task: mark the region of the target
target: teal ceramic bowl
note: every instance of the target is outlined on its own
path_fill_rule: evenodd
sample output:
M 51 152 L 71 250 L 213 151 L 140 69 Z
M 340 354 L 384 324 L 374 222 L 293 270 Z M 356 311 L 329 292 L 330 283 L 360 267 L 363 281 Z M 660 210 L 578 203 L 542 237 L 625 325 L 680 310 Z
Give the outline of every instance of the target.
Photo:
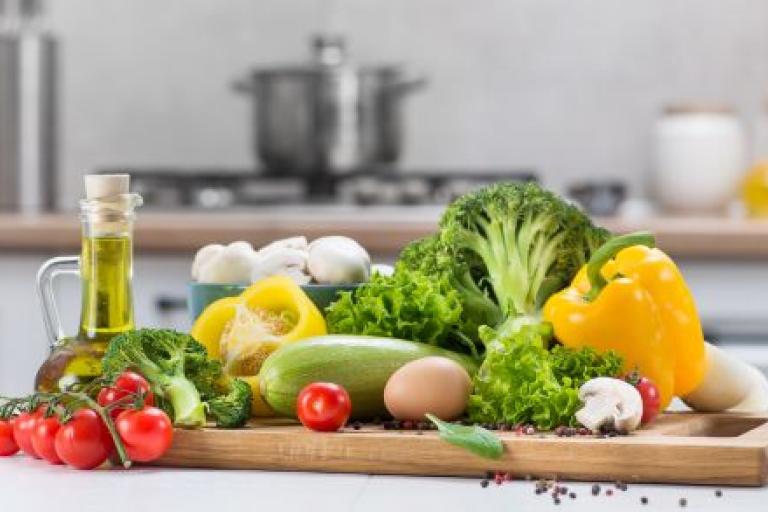
M 193 323 L 208 305 L 217 300 L 226 297 L 236 296 L 242 293 L 248 286 L 242 285 L 216 284 L 190 282 L 188 286 L 188 298 L 189 312 Z M 354 291 L 360 284 L 348 285 L 307 284 L 300 287 L 308 295 L 318 308 L 322 311 L 335 300 L 341 291 Z

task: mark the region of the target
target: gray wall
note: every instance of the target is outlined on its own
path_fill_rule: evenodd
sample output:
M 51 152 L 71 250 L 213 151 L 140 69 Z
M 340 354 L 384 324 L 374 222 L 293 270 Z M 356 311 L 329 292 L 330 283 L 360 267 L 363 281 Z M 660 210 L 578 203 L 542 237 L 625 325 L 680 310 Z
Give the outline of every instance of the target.
M 409 142 L 403 165 L 414 167 L 536 166 L 544 171 L 545 181 L 555 187 L 586 176 L 624 178 L 642 192 L 648 161 L 648 130 L 660 107 L 666 100 L 692 97 L 721 99 L 736 105 L 747 117 L 755 114 L 768 85 L 768 2 L 757 0 L 351 0 L 339 1 L 341 26 L 349 33 L 358 60 L 400 60 L 431 77 L 430 89 L 412 98 L 408 110 Z M 73 205 L 79 195 L 80 173 L 99 166 L 140 165 L 246 166 L 250 163 L 248 103 L 228 90 L 228 83 L 253 65 L 304 59 L 306 36 L 321 25 L 320 2 L 305 0 L 53 0 L 50 23 L 63 40 L 63 157 L 65 201 Z

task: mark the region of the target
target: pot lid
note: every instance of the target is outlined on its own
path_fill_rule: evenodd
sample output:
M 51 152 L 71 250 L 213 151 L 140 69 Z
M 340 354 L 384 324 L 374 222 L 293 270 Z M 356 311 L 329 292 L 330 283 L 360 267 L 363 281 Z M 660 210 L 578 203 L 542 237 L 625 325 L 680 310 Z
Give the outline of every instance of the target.
M 346 41 L 343 36 L 336 34 L 320 34 L 311 38 L 312 60 L 302 64 L 301 63 L 257 68 L 253 71 L 255 76 L 276 75 L 305 75 L 310 74 L 348 72 L 352 71 L 363 74 L 399 73 L 401 66 L 397 64 L 386 64 L 357 66 L 351 63 L 348 57 Z

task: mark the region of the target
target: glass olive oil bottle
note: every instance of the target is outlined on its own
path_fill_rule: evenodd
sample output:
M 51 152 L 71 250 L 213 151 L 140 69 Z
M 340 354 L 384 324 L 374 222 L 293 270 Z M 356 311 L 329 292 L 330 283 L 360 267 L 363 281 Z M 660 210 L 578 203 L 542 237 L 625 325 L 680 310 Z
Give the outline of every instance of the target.
M 51 354 L 38 371 L 35 382 L 36 389 L 43 391 L 58 391 L 97 377 L 101 372 L 100 362 L 107 344 L 114 336 L 134 328 L 132 286 L 132 265 L 134 209 L 141 204 L 141 196 L 128 193 L 128 175 L 94 175 L 86 177 L 86 199 L 81 201 L 82 247 L 81 256 L 53 258 L 43 265 L 38 274 L 38 287 L 45 323 L 52 346 Z M 67 338 L 63 333 L 53 292 L 53 279 L 63 273 L 77 273 L 80 277 L 82 294 L 79 330 L 76 336 Z

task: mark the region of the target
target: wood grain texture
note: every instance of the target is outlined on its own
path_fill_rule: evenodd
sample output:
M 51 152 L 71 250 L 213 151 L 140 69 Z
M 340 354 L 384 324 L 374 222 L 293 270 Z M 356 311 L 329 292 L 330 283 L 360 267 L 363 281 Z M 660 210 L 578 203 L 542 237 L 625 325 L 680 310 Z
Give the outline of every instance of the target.
M 683 413 L 664 414 L 652 427 L 630 436 L 609 438 L 583 437 L 562 438 L 547 434 L 521 436 L 508 432 L 498 433 L 505 445 L 505 455 L 499 460 L 484 459 L 442 441 L 436 432 L 388 431 L 373 426 L 330 434 L 312 433 L 298 425 L 276 421 L 255 422 L 247 428 L 238 430 L 205 429 L 192 431 L 177 430 L 174 446 L 157 465 L 233 469 L 291 470 L 437 476 L 458 476 L 479 477 L 489 470 L 507 471 L 519 475 L 589 481 L 616 480 L 631 482 L 737 485 L 759 486 L 765 484 L 768 474 L 768 417 L 743 415 L 714 415 Z
M 246 240 L 258 246 L 279 238 L 301 234 L 313 238 L 330 234 L 341 234 L 357 239 L 372 252 L 379 254 L 394 254 L 410 241 L 435 231 L 441 208 L 402 207 L 386 209 L 378 208 L 363 209 L 351 207 L 297 207 L 292 210 L 255 209 L 249 212 L 192 212 L 164 213 L 139 211 L 136 233 L 136 247 L 138 251 L 166 253 L 189 253 L 208 243 Z M 710 258 L 756 258 L 768 256 L 768 220 L 738 220 L 719 218 L 658 217 L 631 222 L 613 218 L 597 219 L 598 223 L 616 232 L 624 232 L 647 229 L 656 233 L 658 246 L 674 256 Z M 0 249 L 22 251 L 78 251 L 80 243 L 77 213 L 34 215 L 0 214 Z

